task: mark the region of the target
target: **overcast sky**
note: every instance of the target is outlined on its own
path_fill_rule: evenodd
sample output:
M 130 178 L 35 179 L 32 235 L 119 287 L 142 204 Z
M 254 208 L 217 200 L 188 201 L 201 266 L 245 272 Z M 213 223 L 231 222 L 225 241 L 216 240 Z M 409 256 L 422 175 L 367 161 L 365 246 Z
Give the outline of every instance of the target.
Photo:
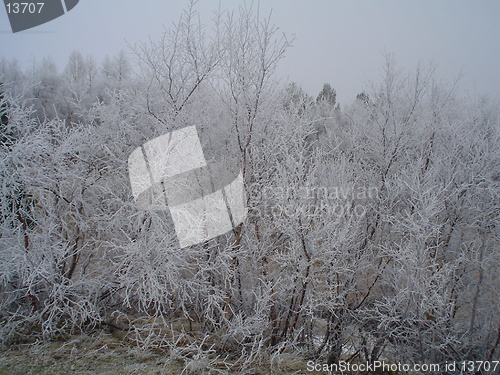
M 465 75 L 461 82 L 462 92 L 471 96 L 486 94 L 497 101 L 500 95 L 500 1 L 495 0 L 306 0 L 260 0 L 261 13 L 266 14 L 272 9 L 274 22 L 284 33 L 297 36 L 278 72 L 283 79 L 296 82 L 312 95 L 317 95 L 324 83 L 329 82 L 336 90 L 341 104 L 346 104 L 365 88 L 368 80 L 376 80 L 380 77 L 384 50 L 394 54 L 401 67 L 410 70 L 414 69 L 419 60 L 426 63 L 431 61 L 438 65 L 438 73 L 445 79 L 451 79 L 462 70 Z M 113 56 L 122 49 L 127 50 L 127 43 L 159 38 L 163 30 L 177 20 L 187 2 L 178 0 L 80 0 L 79 4 L 65 15 L 53 21 L 29 30 L 13 34 L 9 25 L 5 8 L 0 9 L 0 56 L 17 59 L 25 68 L 33 61 L 51 55 L 62 70 L 72 50 L 92 55 L 99 62 L 107 55 Z M 201 0 L 198 8 L 204 19 L 209 20 L 213 11 L 219 7 L 219 0 Z M 232 9 L 244 1 L 221 0 L 221 9 Z

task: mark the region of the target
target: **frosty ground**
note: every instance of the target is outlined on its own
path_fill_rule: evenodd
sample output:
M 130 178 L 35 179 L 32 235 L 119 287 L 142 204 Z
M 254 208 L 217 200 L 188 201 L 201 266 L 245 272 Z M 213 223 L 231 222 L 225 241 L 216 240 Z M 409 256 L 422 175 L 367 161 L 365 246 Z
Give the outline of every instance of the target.
M 142 374 L 146 375 L 175 374 L 263 374 L 298 374 L 305 373 L 306 361 L 298 356 L 284 355 L 277 357 L 270 363 L 256 364 L 250 368 L 243 368 L 235 361 L 231 362 L 219 357 L 195 359 L 191 358 L 189 363 L 182 359 L 172 359 L 169 353 L 158 352 L 151 350 L 143 350 L 128 344 L 121 339 L 110 333 L 99 332 L 92 335 L 82 335 L 69 337 L 64 340 L 51 343 L 25 344 L 13 346 L 6 350 L 0 352 L 0 375 L 22 375 L 31 374 L 35 375 L 90 374 L 124 374 Z M 316 372 L 307 372 L 312 375 Z

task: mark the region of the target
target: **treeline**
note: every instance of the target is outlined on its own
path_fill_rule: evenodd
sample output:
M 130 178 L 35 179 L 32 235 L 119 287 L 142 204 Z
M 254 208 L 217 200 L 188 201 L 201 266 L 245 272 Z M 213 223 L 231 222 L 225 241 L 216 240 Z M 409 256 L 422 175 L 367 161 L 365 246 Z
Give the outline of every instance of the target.
M 121 89 L 132 76 L 132 65 L 130 59 L 124 51 L 113 57 L 106 57 L 100 65 L 90 55 L 85 57 L 78 51 L 73 51 L 69 57 L 66 66 L 60 71 L 52 58 L 48 56 L 38 61 L 34 60 L 31 66 L 23 70 L 16 60 L 9 61 L 4 58 L 0 59 L 0 72 L 4 91 L 8 90 L 10 95 L 23 98 L 40 121 L 56 119 L 65 120 L 68 124 L 88 121 L 83 117 L 92 106 L 108 102 L 113 91 Z
M 456 95 L 456 83 L 441 84 L 432 67 L 420 67 L 407 74 L 388 55 L 382 78 L 342 108 L 337 107 L 334 89 L 327 84 L 315 99 L 294 84 L 281 85 L 272 76 L 291 43 L 268 19 L 260 19 L 251 8 L 215 16 L 209 34 L 192 7 L 158 40 L 135 46 L 129 61 L 124 53 L 99 65 L 75 51 L 61 73 L 48 58 L 23 73 L 5 59 L 0 65 L 2 122 L 0 153 L 0 338 L 5 345 L 18 340 L 91 330 L 109 325 L 127 331 L 127 338 L 145 347 L 161 348 L 187 363 L 203 358 L 207 364 L 221 360 L 216 354 L 231 353 L 243 367 L 258 359 L 291 351 L 333 363 L 342 359 L 353 361 L 443 362 L 453 360 L 497 360 L 500 335 L 500 314 L 498 301 L 500 142 L 499 107 L 485 99 L 463 100 Z M 248 212 L 245 222 L 230 233 L 197 246 L 180 249 L 168 211 L 139 211 L 134 204 L 126 165 L 130 153 L 145 142 L 173 130 L 193 125 L 197 127 L 207 160 L 220 162 L 244 172 Z

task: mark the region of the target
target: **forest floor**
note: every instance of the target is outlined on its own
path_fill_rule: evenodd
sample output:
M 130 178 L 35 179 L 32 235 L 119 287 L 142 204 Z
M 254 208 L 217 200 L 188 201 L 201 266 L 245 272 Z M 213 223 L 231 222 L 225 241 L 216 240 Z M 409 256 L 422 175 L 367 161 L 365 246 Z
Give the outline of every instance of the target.
M 148 350 L 143 350 L 133 346 L 110 333 L 100 332 L 93 335 L 84 335 L 74 336 L 62 341 L 16 345 L 0 351 L 0 375 L 64 375 L 69 374 L 130 375 L 134 374 L 154 375 L 181 374 L 245 374 L 252 375 L 317 374 L 306 370 L 306 360 L 290 355 L 285 355 L 274 361 L 273 365 L 265 363 L 243 368 L 234 363 L 230 368 L 231 363 L 222 361 L 218 365 L 217 360 L 206 362 L 192 360 L 187 367 L 185 361 L 178 359 L 171 359 L 168 353 L 158 353 Z

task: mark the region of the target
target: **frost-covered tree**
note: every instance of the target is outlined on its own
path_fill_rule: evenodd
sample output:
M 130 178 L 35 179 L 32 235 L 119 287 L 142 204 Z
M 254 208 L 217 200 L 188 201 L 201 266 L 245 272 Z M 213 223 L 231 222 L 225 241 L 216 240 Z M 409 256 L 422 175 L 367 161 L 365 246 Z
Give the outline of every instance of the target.
M 51 57 L 44 57 L 40 63 L 35 62 L 29 78 L 31 89 L 29 94 L 34 100 L 34 107 L 37 117 L 42 120 L 47 119 L 52 119 L 58 116 L 63 106 L 64 100 L 62 97 L 62 81 L 55 63 Z
M 170 357 L 185 360 L 186 368 L 198 358 L 213 358 L 214 353 L 235 356 L 240 367 L 291 351 L 330 362 L 388 359 L 395 362 L 439 362 L 468 359 L 493 360 L 498 354 L 498 294 L 499 142 L 498 105 L 487 100 L 465 101 L 456 96 L 455 85 L 440 85 L 433 68 L 420 66 L 410 75 L 398 68 L 391 57 L 386 60 L 383 77 L 343 110 L 335 107 L 335 90 L 326 85 L 316 101 L 295 85 L 282 86 L 272 75 L 291 42 L 253 6 L 217 13 L 210 27 L 201 24 L 193 1 L 177 23 L 157 40 L 134 46 L 139 80 L 132 75 L 132 64 L 125 53 L 105 60 L 101 67 L 78 53 L 72 54 L 62 75 L 48 58 L 25 76 L 3 60 L 2 73 L 0 160 L 0 337 L 3 343 L 36 334 L 52 338 L 54 334 L 88 330 L 104 325 L 123 330 L 134 344 L 168 351 Z M 133 151 L 151 139 L 188 125 L 196 127 L 207 163 L 222 165 L 228 173 L 243 171 L 249 216 L 241 226 L 206 243 L 180 248 L 169 211 L 139 210 L 133 200 L 126 161 Z
M 317 104 L 318 103 L 323 103 L 328 105 L 332 107 L 334 107 L 336 103 L 336 93 L 329 83 L 325 83 L 322 89 L 318 95 L 316 99 Z

